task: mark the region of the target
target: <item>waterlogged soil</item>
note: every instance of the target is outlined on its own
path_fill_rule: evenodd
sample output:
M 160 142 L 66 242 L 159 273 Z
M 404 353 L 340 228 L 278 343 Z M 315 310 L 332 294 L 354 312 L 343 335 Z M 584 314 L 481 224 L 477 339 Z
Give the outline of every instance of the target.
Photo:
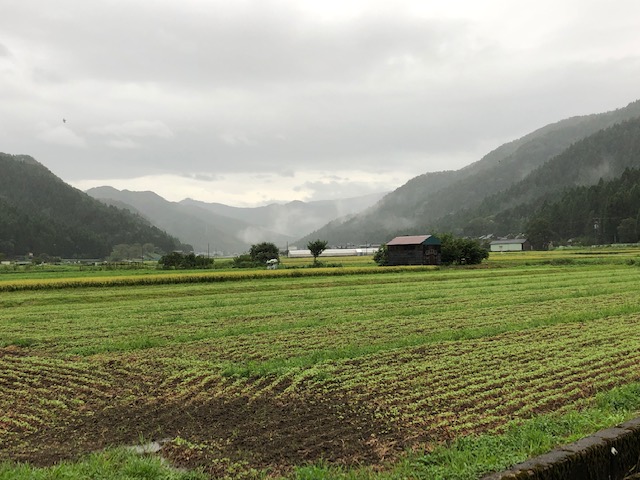
M 215 459 L 228 459 L 217 466 L 226 470 L 227 464 L 240 463 L 246 467 L 283 472 L 292 466 L 324 460 L 331 463 L 347 465 L 380 463 L 389 455 L 388 444 L 400 449 L 402 443 L 390 432 L 379 436 L 381 430 L 371 419 L 362 418 L 345 408 L 337 409 L 331 398 L 318 402 L 308 401 L 285 404 L 277 404 L 264 400 L 250 401 L 244 397 L 189 405 L 142 403 L 126 408 L 106 408 L 89 416 L 84 416 L 68 424 L 52 426 L 27 438 L 30 449 L 12 453 L 12 459 L 43 466 L 53 464 L 63 459 L 75 459 L 82 453 L 97 450 L 114 445 L 131 445 L 143 439 L 174 439 L 178 437 L 184 441 L 171 441 L 164 444 L 162 454 L 178 467 L 216 466 Z M 386 442 L 387 447 L 381 450 L 380 445 Z
M 87 453 L 113 446 L 132 445 L 155 441 L 162 442 L 161 455 L 177 467 L 202 468 L 214 477 L 242 471 L 245 475 L 255 470 L 263 470 L 275 475 L 288 473 L 295 466 L 325 461 L 344 466 L 381 464 L 404 450 L 405 445 L 398 430 L 392 425 L 388 425 L 349 399 L 326 393 L 321 396 L 281 394 L 288 385 L 280 383 L 276 392 L 251 398 L 245 395 L 223 395 L 214 391 L 209 399 L 200 392 L 195 399 L 175 398 L 175 393 L 162 384 L 161 378 L 147 378 L 135 373 L 128 377 L 120 370 L 110 380 L 111 396 L 87 394 L 82 409 L 65 411 L 39 425 L 35 431 L 19 434 L 15 430 L 0 438 L 0 461 L 8 459 L 40 466 L 50 466 L 62 460 L 75 460 Z M 47 384 L 48 392 L 62 391 L 61 384 Z M 27 405 L 14 405 L 14 414 L 24 406 L 27 415 L 32 415 Z

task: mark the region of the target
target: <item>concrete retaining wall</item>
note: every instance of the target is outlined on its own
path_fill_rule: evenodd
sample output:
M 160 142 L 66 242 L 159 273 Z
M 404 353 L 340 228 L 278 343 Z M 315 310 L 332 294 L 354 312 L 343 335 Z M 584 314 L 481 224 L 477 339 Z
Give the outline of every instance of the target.
M 591 436 L 582 439 L 574 443 L 560 447 L 550 452 L 517 465 L 506 471 L 488 475 L 482 480 L 623 480 L 640 479 L 640 417 L 612 428 L 603 430 Z

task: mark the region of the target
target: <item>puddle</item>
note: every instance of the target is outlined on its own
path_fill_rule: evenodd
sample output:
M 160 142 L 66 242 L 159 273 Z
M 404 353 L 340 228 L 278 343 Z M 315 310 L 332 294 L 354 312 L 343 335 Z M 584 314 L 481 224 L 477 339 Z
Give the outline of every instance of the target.
M 161 449 L 164 444 L 172 440 L 168 438 L 167 438 L 156 441 L 152 441 L 148 443 L 144 444 L 126 447 L 128 449 L 136 453 L 141 455 L 158 453 Z

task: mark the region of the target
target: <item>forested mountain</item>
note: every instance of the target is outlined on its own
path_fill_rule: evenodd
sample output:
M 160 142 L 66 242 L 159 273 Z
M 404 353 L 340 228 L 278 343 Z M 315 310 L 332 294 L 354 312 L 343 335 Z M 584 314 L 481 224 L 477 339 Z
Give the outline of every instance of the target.
M 626 169 L 620 177 L 607 181 L 601 180 L 595 185 L 577 187 L 563 191 L 556 202 L 544 202 L 530 215 L 525 227 L 528 232 L 530 240 L 538 247 L 543 247 L 551 242 L 577 242 L 587 244 L 593 243 L 597 244 L 618 242 L 627 243 L 638 242 L 640 230 L 640 169 L 634 169 Z
M 378 201 L 384 194 L 377 194 L 348 199 L 312 202 L 295 201 L 284 204 L 271 204 L 263 207 L 247 208 L 234 207 L 216 203 L 209 203 L 188 199 L 178 202 L 170 202 L 152 192 L 134 192 L 126 190 L 121 191 L 110 187 L 100 187 L 87 190 L 88 194 L 106 203 L 127 208 L 142 215 L 155 225 L 175 235 L 179 235 L 182 240 L 194 246 L 197 251 L 217 251 L 227 254 L 235 254 L 248 251 L 251 245 L 263 241 L 272 242 L 284 248 L 287 243 L 343 214 L 360 211 Z
M 138 216 L 113 206 L 107 206 L 84 193 L 68 185 L 31 157 L 24 155 L 12 155 L 0 153 L 0 253 L 10 257 L 31 253 L 74 258 L 104 258 L 111 253 L 113 246 L 119 244 L 150 243 L 166 252 L 181 248 L 180 242 Z
M 599 131 L 624 121 L 640 117 L 640 101 L 636 101 L 623 108 L 609 112 L 566 119 L 539 129 L 519 139 L 501 146 L 478 161 L 460 170 L 424 174 L 411 180 L 386 196 L 377 204 L 361 214 L 333 221 L 301 239 L 301 243 L 317 238 L 327 239 L 332 244 L 351 242 L 358 243 L 373 243 L 384 242 L 395 235 L 447 229 L 459 233 L 467 227 L 467 223 L 475 219 L 467 213 L 481 206 L 486 199 L 517 184 L 548 161 L 566 150 L 573 144 Z M 482 218 L 497 212 L 482 210 Z M 490 230 L 483 233 L 495 233 Z M 533 193 L 531 198 L 538 197 Z
M 440 220 L 439 227 L 448 230 L 457 230 L 468 235 L 476 235 L 489 232 L 499 235 L 517 232 L 525 232 L 530 218 L 543 204 L 554 203 L 561 197 L 572 205 L 569 195 L 578 186 L 587 186 L 596 184 L 601 180 L 607 180 L 619 178 L 627 168 L 640 168 L 640 118 L 635 118 L 602 130 L 576 143 L 535 170 L 524 179 L 499 193 L 488 197 L 476 208 L 466 210 Z M 615 232 L 615 226 L 609 223 L 617 220 L 606 214 L 606 204 L 611 200 L 603 199 L 603 205 L 590 204 L 593 211 L 591 217 L 606 217 L 610 219 L 601 227 L 610 233 Z M 584 235 L 575 230 L 571 237 Z

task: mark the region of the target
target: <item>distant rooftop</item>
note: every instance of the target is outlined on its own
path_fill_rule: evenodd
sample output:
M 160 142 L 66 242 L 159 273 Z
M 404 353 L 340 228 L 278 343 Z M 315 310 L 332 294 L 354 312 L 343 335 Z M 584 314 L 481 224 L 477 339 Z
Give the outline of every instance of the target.
M 423 243 L 430 238 L 436 238 L 431 235 L 416 235 L 412 236 L 400 236 L 396 237 L 387 243 L 387 245 L 417 245 Z

